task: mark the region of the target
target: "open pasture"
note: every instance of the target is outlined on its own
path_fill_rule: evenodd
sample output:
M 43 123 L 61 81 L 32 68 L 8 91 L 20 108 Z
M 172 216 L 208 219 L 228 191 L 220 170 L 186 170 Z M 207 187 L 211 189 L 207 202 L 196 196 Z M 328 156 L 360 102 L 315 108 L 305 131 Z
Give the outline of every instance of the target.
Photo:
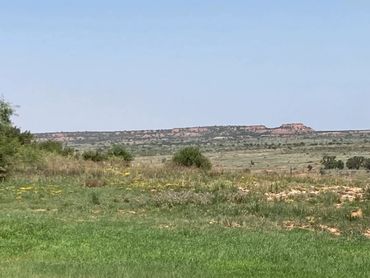
M 282 277 L 368 277 L 370 266 L 368 251 L 370 247 L 370 191 L 367 173 L 353 176 L 328 175 L 322 176 L 316 173 L 292 175 L 277 171 L 273 172 L 218 169 L 205 172 L 200 170 L 176 168 L 160 163 L 156 165 L 139 162 L 140 166 L 126 167 L 114 162 L 94 163 L 80 162 L 79 168 L 72 171 L 76 164 L 65 160 L 63 167 L 55 161 L 38 174 L 24 173 L 2 184 L 0 190 L 0 205 L 1 273 L 8 277 L 221 277 L 229 276 Z

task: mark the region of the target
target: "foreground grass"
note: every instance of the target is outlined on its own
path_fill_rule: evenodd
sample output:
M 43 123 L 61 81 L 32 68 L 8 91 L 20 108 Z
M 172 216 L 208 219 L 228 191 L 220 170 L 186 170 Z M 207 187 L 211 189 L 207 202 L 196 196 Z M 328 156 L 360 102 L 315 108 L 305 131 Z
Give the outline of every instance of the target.
M 369 240 L 363 235 L 369 228 L 370 207 L 367 181 L 352 181 L 335 178 L 264 176 L 256 176 L 239 173 L 207 174 L 195 171 L 190 172 L 134 169 L 116 169 L 108 168 L 92 176 L 60 177 L 56 176 L 46 177 L 35 176 L 10 180 L 0 186 L 0 271 L 2 277 L 291 277 L 370 277 Z M 84 185 L 92 179 L 104 181 L 105 187 L 89 188 Z M 363 215 L 361 219 L 349 219 L 349 212 L 362 209 Z M 342 199 L 353 191 L 357 194 L 353 200 Z M 330 233 L 328 227 L 336 228 L 340 232 L 339 236 Z
M 234 276 L 251 277 L 368 277 L 369 273 L 370 260 L 368 253 L 370 242 L 363 240 L 347 240 L 342 238 L 336 239 L 324 234 L 317 234 L 301 231 L 288 232 L 276 231 L 265 232 L 240 229 L 228 229 L 220 227 L 201 229 L 184 228 L 178 229 L 167 229 L 155 227 L 136 220 L 105 221 L 104 219 L 94 222 L 72 223 L 54 219 L 53 217 L 17 214 L 19 215 L 1 215 L 1 228 L 0 269 L 3 277 L 217 277 Z

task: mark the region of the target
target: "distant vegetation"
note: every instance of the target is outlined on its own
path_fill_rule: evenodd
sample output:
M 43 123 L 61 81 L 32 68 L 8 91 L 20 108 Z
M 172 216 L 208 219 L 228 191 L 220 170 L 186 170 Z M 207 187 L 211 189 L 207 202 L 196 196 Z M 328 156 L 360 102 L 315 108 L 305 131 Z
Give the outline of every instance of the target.
M 178 165 L 180 166 L 191 167 L 195 167 L 200 168 L 204 170 L 208 170 L 211 169 L 212 165 L 209 159 L 202 154 L 199 148 L 193 147 L 187 147 L 178 151 L 173 157 L 173 162 Z
M 62 155 L 63 156 L 72 156 L 75 152 L 74 148 L 63 146 L 63 143 L 56 141 L 48 140 L 43 142 L 37 143 L 38 148 L 45 151 Z
M 83 151 L 82 158 L 85 160 L 90 160 L 96 162 L 98 162 L 108 160 L 108 156 L 107 153 L 100 149 L 96 149 L 98 150 L 88 150 L 84 152 Z
M 358 170 L 363 167 L 364 168 L 370 170 L 370 158 L 366 158 L 362 156 L 355 156 L 348 159 L 346 165 L 348 169 L 353 169 Z
M 346 161 L 346 162 L 345 166 L 350 170 L 359 170 L 362 168 L 367 169 L 365 170 L 370 170 L 370 158 L 366 158 L 363 156 L 355 156 L 350 158 Z M 322 158 L 321 163 L 324 167 L 324 169 L 344 169 L 344 163 L 342 160 L 338 160 L 337 161 L 336 156 L 332 156 L 326 155 Z
M 134 158 L 133 154 L 128 151 L 123 145 L 115 144 L 114 143 L 108 153 L 109 155 L 115 157 L 120 158 L 127 162 L 130 162 L 134 160 Z
M 321 163 L 324 167 L 326 169 L 343 169 L 344 167 L 344 162 L 342 160 L 338 160 L 337 161 L 336 156 L 331 156 L 325 155 L 322 160 Z
M 55 140 L 36 141 L 32 134 L 27 131 L 23 132 L 12 123 L 11 119 L 15 112 L 14 107 L 4 99 L 0 99 L 0 179 L 4 180 L 9 174 L 18 170 L 24 171 L 31 170 L 39 170 L 47 164 L 47 156 L 57 156 L 68 157 L 77 160 L 81 157 L 84 160 L 90 160 L 95 162 L 104 161 L 113 158 L 117 158 L 127 163 L 132 161 L 134 157 L 124 146 L 116 144 L 111 146 L 109 150 L 98 149 L 85 151 L 81 154 L 75 149 Z
M 111 158 L 116 158 L 120 159 L 125 162 L 128 163 L 134 160 L 134 158 L 133 154 L 128 151 L 124 146 L 116 144 L 115 144 L 108 150 L 104 150 L 100 148 L 95 150 L 88 150 L 83 152 L 81 157 L 85 160 L 89 160 L 97 162 L 109 160 Z

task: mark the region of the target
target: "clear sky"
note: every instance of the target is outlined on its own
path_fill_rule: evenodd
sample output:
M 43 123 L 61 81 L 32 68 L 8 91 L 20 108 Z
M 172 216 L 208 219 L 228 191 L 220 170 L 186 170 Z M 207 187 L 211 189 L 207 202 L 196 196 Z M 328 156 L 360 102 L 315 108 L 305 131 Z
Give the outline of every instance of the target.
M 0 93 L 9 101 L 20 106 L 14 122 L 20 127 L 34 132 L 53 131 L 150 129 L 210 125 L 238 125 L 261 124 L 276 126 L 286 122 L 302 122 L 319 130 L 348 129 L 370 129 L 370 1 L 366 0 L 185 0 L 103 0 L 0 0 Z

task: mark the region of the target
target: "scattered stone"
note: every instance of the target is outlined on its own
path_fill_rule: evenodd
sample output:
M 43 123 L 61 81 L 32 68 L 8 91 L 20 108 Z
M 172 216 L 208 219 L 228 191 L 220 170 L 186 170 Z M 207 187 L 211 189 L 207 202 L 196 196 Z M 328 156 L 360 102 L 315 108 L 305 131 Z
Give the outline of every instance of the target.
M 325 186 L 323 187 L 297 188 L 293 188 L 288 191 L 284 191 L 276 193 L 272 192 L 264 193 L 268 201 L 285 201 L 290 199 L 294 199 L 296 197 L 303 196 L 312 197 L 317 196 L 322 193 L 331 192 L 339 194 L 341 203 L 348 201 L 348 202 L 352 202 L 358 200 L 363 200 L 364 194 L 364 189 L 359 187 L 337 186 Z
M 336 236 L 340 236 L 341 234 L 340 230 L 339 229 L 334 227 L 330 227 L 326 225 L 320 225 L 320 227 L 321 229 L 330 233 Z
M 225 227 L 234 228 L 238 228 L 242 226 L 238 223 L 233 221 L 225 220 L 223 224 L 224 224 Z
M 159 228 L 164 229 L 169 229 L 172 227 L 170 225 L 162 224 L 161 225 L 160 223 Z
M 357 209 L 359 210 L 355 210 L 351 212 L 350 217 L 351 221 L 353 219 L 362 219 L 363 217 L 363 213 L 362 209 Z
M 39 208 L 41 209 L 34 209 L 31 211 L 38 212 L 46 212 L 47 210 L 48 209 L 43 209 Z
M 293 221 L 287 220 L 289 221 L 283 221 L 283 227 L 287 229 L 288 230 L 299 229 L 313 231 L 315 230 L 309 225 L 307 224 L 296 223 Z
M 366 230 L 363 234 L 364 236 L 370 239 L 370 229 Z
M 306 219 L 311 225 L 316 223 L 316 220 L 314 216 L 309 216 L 307 217 L 306 218 Z
M 245 193 L 249 193 L 250 191 L 250 190 L 245 188 L 239 187 L 238 190 Z

